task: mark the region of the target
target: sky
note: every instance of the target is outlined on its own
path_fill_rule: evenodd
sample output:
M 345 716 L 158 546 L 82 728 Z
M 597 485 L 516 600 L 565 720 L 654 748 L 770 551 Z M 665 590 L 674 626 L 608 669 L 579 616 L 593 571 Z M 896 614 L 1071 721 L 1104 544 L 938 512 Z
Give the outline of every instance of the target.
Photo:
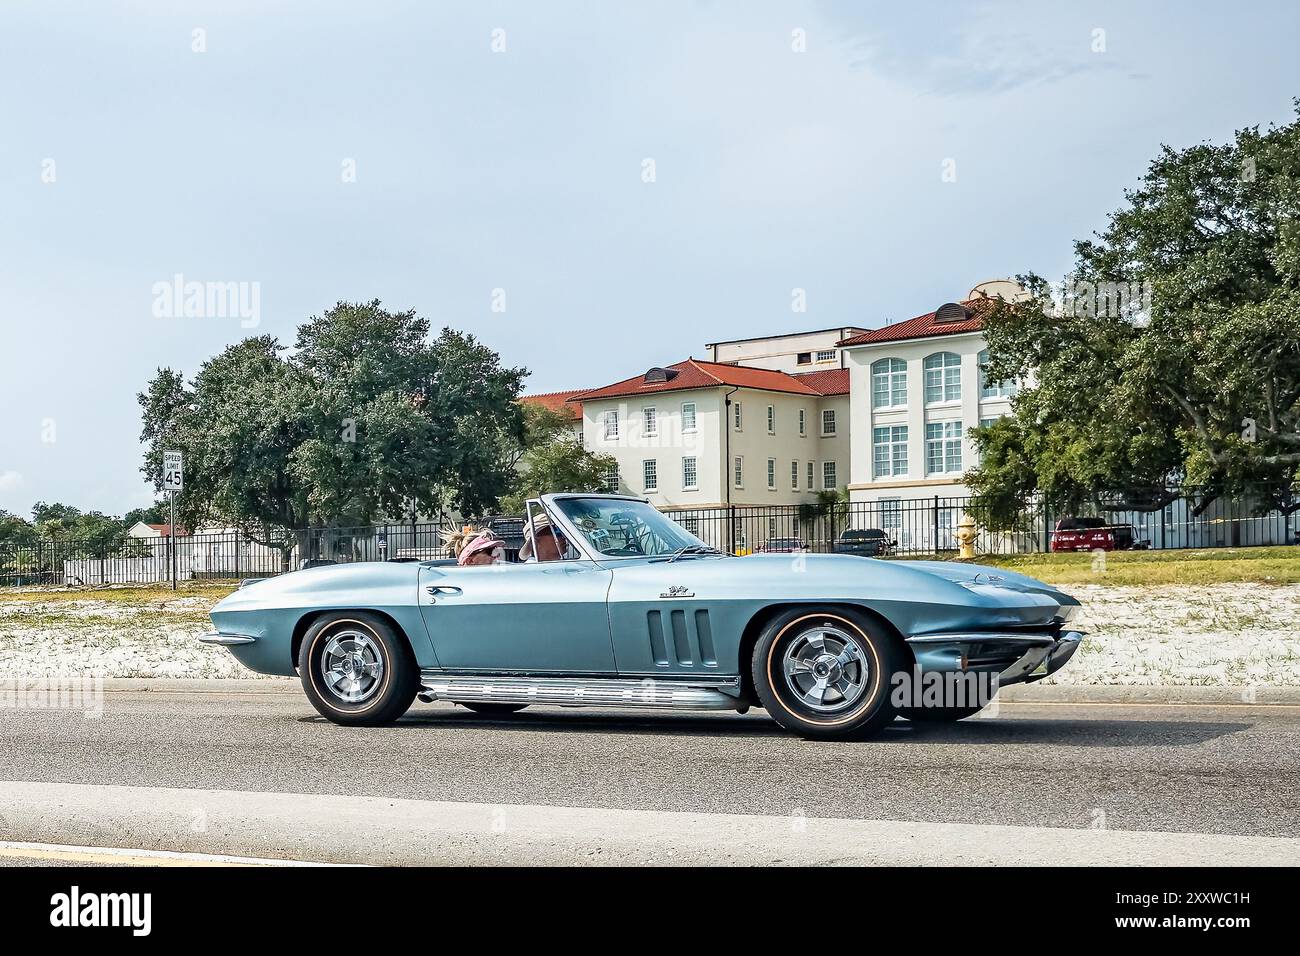
M 530 375 L 527 392 L 594 387 L 704 352 L 707 341 L 844 325 L 879 327 L 961 297 L 979 281 L 1031 271 L 1059 279 L 1071 264 L 1072 242 L 1100 229 L 1160 146 L 1227 140 L 1238 127 L 1289 122 L 1300 90 L 1300 5 L 1290 3 L 788 2 L 429 2 L 0 0 L 0 509 L 26 515 L 38 499 L 118 514 L 154 500 L 142 477 L 138 393 L 162 365 L 193 375 L 203 361 L 247 335 L 271 334 L 292 343 L 297 325 L 342 300 L 375 300 L 472 333 Z M 243 311 L 186 307 L 185 283 L 242 293 Z

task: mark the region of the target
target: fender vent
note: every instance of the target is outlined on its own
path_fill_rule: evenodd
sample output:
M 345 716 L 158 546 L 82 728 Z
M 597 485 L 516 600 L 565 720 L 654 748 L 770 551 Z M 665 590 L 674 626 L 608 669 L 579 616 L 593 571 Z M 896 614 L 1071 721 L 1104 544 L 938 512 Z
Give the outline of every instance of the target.
M 667 626 L 664 619 L 665 612 L 653 609 L 647 613 L 647 627 L 652 659 L 657 666 L 695 667 L 701 665 L 707 667 L 717 667 L 717 661 L 709 614 L 706 609 L 696 609 L 692 612 L 683 608 L 669 610 Z

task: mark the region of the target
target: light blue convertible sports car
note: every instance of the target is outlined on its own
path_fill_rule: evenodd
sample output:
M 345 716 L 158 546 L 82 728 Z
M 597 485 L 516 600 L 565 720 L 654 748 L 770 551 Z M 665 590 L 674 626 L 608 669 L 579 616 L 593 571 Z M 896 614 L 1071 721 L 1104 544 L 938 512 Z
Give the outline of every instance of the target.
M 531 704 L 684 710 L 744 710 L 759 705 L 784 727 L 811 738 L 865 737 L 900 715 L 913 720 L 955 720 L 978 711 L 999 684 L 1036 680 L 1064 666 L 1084 635 L 1067 627 L 1079 609 L 1076 600 L 1027 576 L 957 563 L 885 560 L 834 554 L 727 555 L 711 547 L 637 497 L 557 493 L 529 502 L 526 520 L 541 560 L 483 566 L 458 566 L 454 561 L 370 562 L 313 568 L 246 585 L 219 603 L 210 615 L 217 631 L 202 639 L 225 646 L 246 666 L 267 674 L 299 675 L 308 698 L 321 714 L 339 724 L 380 725 L 402 717 L 415 699 L 452 701 L 481 712 L 508 715 Z M 977 678 L 984 693 L 961 697 Z

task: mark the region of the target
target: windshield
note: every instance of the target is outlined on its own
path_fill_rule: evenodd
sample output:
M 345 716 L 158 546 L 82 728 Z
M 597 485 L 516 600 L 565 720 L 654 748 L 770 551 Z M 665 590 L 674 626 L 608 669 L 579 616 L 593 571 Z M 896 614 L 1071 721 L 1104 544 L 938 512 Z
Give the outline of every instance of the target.
M 642 502 L 612 499 L 588 498 L 566 498 L 553 502 L 583 534 L 593 550 L 602 554 L 617 557 L 671 556 L 685 548 L 713 551 L 698 538 L 649 505 Z

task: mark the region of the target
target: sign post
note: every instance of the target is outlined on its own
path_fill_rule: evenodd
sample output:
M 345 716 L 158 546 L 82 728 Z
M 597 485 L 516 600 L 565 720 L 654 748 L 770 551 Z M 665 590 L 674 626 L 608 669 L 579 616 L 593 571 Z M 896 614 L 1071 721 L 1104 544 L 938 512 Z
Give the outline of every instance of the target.
M 176 496 L 183 488 L 183 454 L 179 451 L 163 451 L 163 484 L 169 495 L 170 507 L 169 541 L 171 588 L 177 590 L 176 516 Z

